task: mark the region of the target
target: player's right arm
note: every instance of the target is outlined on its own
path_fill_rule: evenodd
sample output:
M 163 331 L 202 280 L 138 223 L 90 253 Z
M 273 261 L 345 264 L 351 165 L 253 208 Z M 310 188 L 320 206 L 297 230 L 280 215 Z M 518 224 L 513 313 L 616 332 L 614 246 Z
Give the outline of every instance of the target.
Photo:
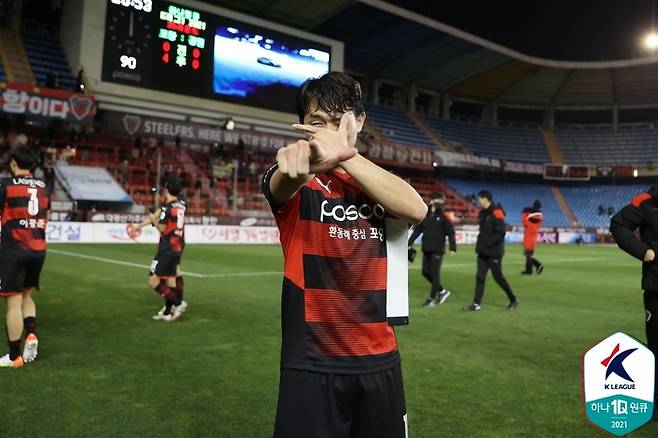
M 646 219 L 645 214 L 640 204 L 635 199 L 611 218 L 610 231 L 619 247 L 623 250 L 639 260 L 646 262 L 652 262 L 655 258 L 655 252 L 648 244 L 642 241 L 635 236 L 635 230 L 643 224 Z
M 411 248 L 416 240 L 420 235 L 423 231 L 424 227 L 424 224 L 426 219 L 425 219 L 413 227 L 415 228 L 414 229 L 408 241 L 408 247 Z
M 454 227 L 451 220 L 444 214 L 444 224 L 445 232 L 448 237 L 449 245 L 449 254 L 452 255 L 456 254 L 457 248 L 456 243 L 455 232 Z
M 309 143 L 305 140 L 300 140 L 278 150 L 276 158 L 277 167 L 269 181 L 269 189 L 274 202 L 278 205 L 284 204 L 294 197 L 301 187 L 313 177 L 315 173 L 328 171 L 333 168 L 339 163 L 353 157 L 356 153 L 356 149 L 352 148 L 348 149 L 331 148 Z
M 157 222 L 158 220 L 158 215 L 157 210 L 150 213 L 149 214 L 142 222 L 136 225 L 132 225 L 132 230 L 136 231 L 140 230 L 148 226 L 154 226 L 160 230 L 161 231 L 159 226 L 157 225 L 161 225 Z

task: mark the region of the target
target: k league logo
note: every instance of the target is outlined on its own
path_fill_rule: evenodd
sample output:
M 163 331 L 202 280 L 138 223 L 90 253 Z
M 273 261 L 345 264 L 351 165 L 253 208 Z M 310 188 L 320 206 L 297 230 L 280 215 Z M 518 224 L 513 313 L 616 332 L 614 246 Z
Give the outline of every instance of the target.
M 597 344 L 584 355 L 583 376 L 586 415 L 590 422 L 617 436 L 625 435 L 647 424 L 652 418 L 654 399 L 655 360 L 653 353 L 641 342 L 623 333 L 618 332 Z

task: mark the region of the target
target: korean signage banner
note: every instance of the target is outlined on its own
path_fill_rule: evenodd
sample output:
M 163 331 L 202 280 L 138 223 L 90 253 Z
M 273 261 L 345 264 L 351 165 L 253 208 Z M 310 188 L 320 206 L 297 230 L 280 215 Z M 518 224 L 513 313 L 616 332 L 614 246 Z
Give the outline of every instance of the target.
M 133 233 L 128 224 L 122 223 L 64 222 L 48 222 L 46 237 L 49 243 L 140 243 L 157 244 L 160 236 L 158 231 L 152 227 L 145 228 L 139 232 Z M 255 227 L 204 225 L 185 225 L 185 237 L 186 243 L 195 244 L 279 244 L 279 230 L 275 227 Z
M 5 83 L 0 89 L 0 113 L 23 115 L 30 117 L 36 117 L 63 120 L 73 122 L 91 122 L 95 114 L 95 102 L 93 97 L 86 95 L 63 90 L 37 87 L 29 85 L 13 83 Z
M 216 126 L 190 122 L 186 122 L 154 117 L 114 112 L 106 112 L 104 118 L 104 123 L 108 131 L 123 136 L 135 136 L 135 135 L 160 137 L 170 140 L 180 137 L 183 142 L 209 145 L 214 143 L 234 145 L 241 141 L 248 147 L 258 147 L 264 150 L 275 150 L 298 140 L 293 135 L 289 137 L 266 133 L 236 129 L 229 131 Z

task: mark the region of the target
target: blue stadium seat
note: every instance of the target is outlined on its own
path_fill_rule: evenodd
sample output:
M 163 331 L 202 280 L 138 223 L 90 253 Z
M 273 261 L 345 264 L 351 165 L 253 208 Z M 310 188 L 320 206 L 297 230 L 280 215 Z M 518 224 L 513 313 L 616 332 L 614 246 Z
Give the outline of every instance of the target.
M 513 225 L 521 225 L 521 213 L 524 208 L 532 205 L 537 198 L 542 204 L 545 218 L 544 226 L 555 227 L 570 226 L 569 222 L 562 212 L 550 189 L 550 185 L 542 184 L 519 183 L 485 182 L 452 178 L 443 178 L 446 183 L 463 196 L 475 195 L 482 190 L 487 190 L 491 192 L 495 202 L 501 203 L 506 213 L 506 222 Z
M 23 33 L 21 36 L 23 44 L 35 78 L 37 86 L 45 86 L 47 77 L 49 73 L 59 73 L 60 88 L 73 91 L 75 90 L 76 80 L 72 73 L 64 53 L 59 42 L 52 36 L 46 34 L 30 33 Z
M 551 161 L 545 146 L 539 129 L 508 127 L 496 127 L 487 125 L 454 121 L 427 116 L 425 116 L 425 120 L 430 127 L 438 133 L 443 139 L 465 145 L 475 153 L 481 156 L 500 159 L 510 161 L 538 163 L 546 163 Z
M 612 128 L 566 129 L 556 129 L 555 135 L 567 163 L 584 164 L 644 164 L 648 162 L 658 163 L 658 128 L 632 128 L 624 127 L 615 132 Z
M 398 109 L 379 105 L 368 105 L 366 110 L 368 115 L 368 121 L 377 128 L 384 137 L 394 142 L 433 148 L 438 146 L 430 140 L 404 112 Z
M 628 204 L 633 197 L 647 190 L 648 186 L 645 184 L 628 184 L 612 185 L 588 184 L 586 185 L 561 188 L 561 192 L 569 205 L 580 224 L 584 226 L 607 227 L 610 222 L 610 218 L 608 214 L 608 208 L 612 205 L 614 213 Z M 601 206 L 606 210 L 603 215 L 598 215 L 598 207 Z

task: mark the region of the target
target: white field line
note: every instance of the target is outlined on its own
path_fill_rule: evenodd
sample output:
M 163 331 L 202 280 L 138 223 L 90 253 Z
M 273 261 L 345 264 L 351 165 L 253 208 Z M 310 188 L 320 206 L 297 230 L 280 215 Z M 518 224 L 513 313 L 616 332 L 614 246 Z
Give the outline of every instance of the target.
M 79 258 L 87 260 L 92 260 L 107 263 L 143 269 L 149 269 L 150 265 L 128 262 L 120 260 L 94 256 L 67 251 L 53 249 L 49 249 L 47 253 L 62 255 Z M 281 272 L 245 272 L 229 273 L 207 274 L 203 274 L 185 271 L 183 271 L 183 274 L 191 277 L 204 278 L 238 277 L 243 277 L 269 275 L 281 275 Z
M 142 269 L 149 269 L 150 265 L 128 262 L 120 260 L 94 256 L 61 250 L 52 249 L 48 249 L 48 253 L 62 255 L 124 266 L 132 267 Z M 277 275 L 282 275 L 282 271 L 262 271 L 240 272 L 227 273 L 205 274 L 183 271 L 183 274 L 191 277 L 202 278 L 219 278 L 242 277 L 272 276 Z M 578 258 L 566 258 L 551 260 L 548 265 L 566 263 L 589 262 L 609 259 L 606 257 L 580 257 Z M 443 267 L 447 269 L 452 268 L 475 267 L 476 263 L 475 260 L 470 263 L 444 263 Z M 511 261 L 505 261 L 505 265 L 525 265 L 525 260 L 513 260 Z M 410 266 L 410 270 L 419 270 L 423 267 L 419 263 L 414 265 Z

